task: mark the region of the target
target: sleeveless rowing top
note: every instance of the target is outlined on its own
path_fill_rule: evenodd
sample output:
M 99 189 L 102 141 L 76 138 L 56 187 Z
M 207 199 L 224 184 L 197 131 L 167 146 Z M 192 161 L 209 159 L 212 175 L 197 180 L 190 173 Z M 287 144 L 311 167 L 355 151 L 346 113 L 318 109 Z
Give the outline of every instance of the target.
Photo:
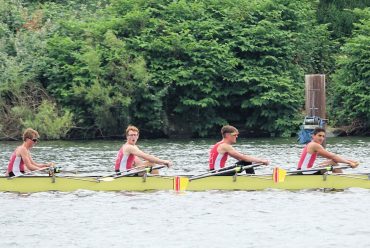
M 134 162 L 135 157 L 136 156 L 132 154 L 128 155 L 124 154 L 123 148 L 121 148 L 118 153 L 117 156 L 115 166 L 115 172 L 127 170 L 131 169 Z
M 7 172 L 8 174 L 12 172 L 12 173 L 16 176 L 20 175 L 24 173 L 24 162 L 21 156 L 16 156 L 16 151 L 14 151 L 11 156 L 10 159 L 8 166 Z
M 306 145 L 303 150 L 298 164 L 298 169 L 299 169 L 303 170 L 312 168 L 313 165 L 317 157 L 317 153 L 311 154 L 307 152 L 307 149 L 308 145 Z
M 225 143 L 222 141 L 220 141 L 213 146 L 210 152 L 209 159 L 209 169 L 212 170 L 216 170 L 225 167 L 225 164 L 228 157 L 228 153 L 220 154 L 218 153 L 217 149 L 220 144 Z

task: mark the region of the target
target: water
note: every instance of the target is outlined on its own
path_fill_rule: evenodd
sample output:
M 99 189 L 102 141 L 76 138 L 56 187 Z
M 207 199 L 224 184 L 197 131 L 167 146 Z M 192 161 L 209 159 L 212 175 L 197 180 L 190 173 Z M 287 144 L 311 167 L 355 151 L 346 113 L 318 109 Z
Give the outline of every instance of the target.
M 362 189 L 349 189 L 341 192 L 303 191 L 294 192 L 270 190 L 250 192 L 240 191 L 226 192 L 218 191 L 177 193 L 164 191 L 147 193 L 135 192 L 102 192 L 78 191 L 70 193 L 48 192 L 29 194 L 0 193 L 0 247 L 175 247 L 271 247 L 370 247 L 370 217 L 369 213 L 370 191 Z M 91 141 L 87 142 L 41 142 L 32 151 L 34 160 L 39 162 L 53 161 L 67 170 L 77 170 L 82 174 L 98 174 L 111 173 L 117 151 L 121 145 L 121 141 Z M 193 174 L 203 172 L 207 165 L 208 148 L 217 140 L 169 140 L 139 141 L 141 149 L 167 159 L 173 159 L 174 167 L 162 173 L 166 174 Z M 302 146 L 295 143 L 295 139 L 266 139 L 246 140 L 240 139 L 236 148 L 248 154 L 270 158 L 272 165 L 290 168 L 296 164 Z M 334 138 L 329 140 L 328 150 L 360 161 L 361 167 L 347 172 L 369 172 L 370 138 Z M 0 146 L 0 161 L 4 172 L 10 154 L 19 143 L 15 142 L 2 142 Z M 257 173 L 269 172 L 271 168 L 261 168 Z

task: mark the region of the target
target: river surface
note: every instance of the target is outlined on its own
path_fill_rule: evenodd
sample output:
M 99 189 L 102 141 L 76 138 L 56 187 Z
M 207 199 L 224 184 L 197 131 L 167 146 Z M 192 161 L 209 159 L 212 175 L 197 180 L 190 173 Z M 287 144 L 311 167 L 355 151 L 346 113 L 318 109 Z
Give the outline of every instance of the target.
M 78 191 L 69 193 L 55 192 L 47 192 L 30 194 L 0 193 L 0 248 L 9 247 L 196 247 L 370 247 L 370 190 L 352 188 L 338 192 L 324 192 L 320 190 L 286 191 L 273 190 L 255 191 L 217 191 L 177 193 L 170 191 L 146 192 L 104 192 Z M 67 141 L 49 142 L 41 141 L 32 151 L 34 160 L 38 162 L 52 161 L 66 170 L 84 175 L 93 174 L 108 174 L 112 172 L 116 154 L 123 141 Z M 138 143 L 142 150 L 174 162 L 174 166 L 160 173 L 169 175 L 202 173 L 206 170 L 209 148 L 216 140 L 143 140 Z M 272 166 L 260 168 L 255 173 L 270 173 L 273 166 L 279 166 L 287 169 L 294 168 L 298 160 L 302 145 L 297 144 L 294 139 L 239 139 L 236 149 L 248 154 L 270 159 Z M 329 138 L 327 147 L 329 151 L 358 160 L 361 164 L 359 168 L 347 172 L 370 172 L 370 138 Z M 10 155 L 19 142 L 0 142 L 0 173 L 4 172 Z M 235 161 L 229 159 L 230 164 Z

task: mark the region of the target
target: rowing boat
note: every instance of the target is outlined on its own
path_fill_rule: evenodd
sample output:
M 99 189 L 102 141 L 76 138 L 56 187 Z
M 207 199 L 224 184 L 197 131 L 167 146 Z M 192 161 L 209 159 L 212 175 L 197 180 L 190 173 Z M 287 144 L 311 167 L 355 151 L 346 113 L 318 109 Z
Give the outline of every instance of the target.
M 4 177 L 0 177 L 0 192 L 16 192 L 25 193 L 49 191 L 54 191 L 69 192 L 79 190 L 106 191 L 137 191 L 170 190 L 202 191 L 211 190 L 254 190 L 275 189 L 294 190 L 327 188 L 328 189 L 344 189 L 352 187 L 370 189 L 370 174 L 336 174 L 314 175 L 286 175 L 284 182 L 277 183 L 273 181 L 271 175 L 244 175 L 234 176 L 211 176 L 190 181 L 188 176 L 154 176 L 136 177 L 132 176 L 128 177 L 121 177 L 111 181 L 107 181 L 99 180 L 99 177 L 85 176 L 87 177 L 75 176 L 24 176 L 11 179 Z

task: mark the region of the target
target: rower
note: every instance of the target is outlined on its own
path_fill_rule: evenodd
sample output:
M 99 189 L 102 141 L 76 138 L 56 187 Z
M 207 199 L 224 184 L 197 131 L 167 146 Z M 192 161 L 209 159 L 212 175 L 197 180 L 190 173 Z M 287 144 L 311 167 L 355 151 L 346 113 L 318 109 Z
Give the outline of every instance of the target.
M 248 155 L 243 154 L 234 149 L 232 145 L 235 144 L 239 134 L 238 130 L 235 127 L 228 125 L 222 127 L 221 134 L 223 139 L 214 145 L 211 149 L 209 157 L 209 170 L 213 171 L 214 170 L 219 170 L 225 167 L 226 162 L 229 155 L 235 159 L 240 160 L 237 164 L 242 165 L 253 162 L 260 163 L 266 165 L 270 162 L 266 159 L 259 158 Z M 254 169 L 252 168 L 245 172 L 249 174 L 254 174 Z
M 312 168 L 316 159 L 318 154 L 319 155 L 329 160 L 324 161 L 318 165 L 323 167 L 333 165 L 337 165 L 337 163 L 343 163 L 347 164 L 351 167 L 354 168 L 358 166 L 358 162 L 353 160 L 345 159 L 333 153 L 326 151 L 322 145 L 325 139 L 326 133 L 325 129 L 318 127 L 314 129 L 311 142 L 306 145 L 303 150 L 300 159 L 298 163 L 298 170 L 304 170 Z M 332 173 L 342 173 L 342 169 L 334 169 Z M 313 172 L 310 174 L 322 174 L 322 171 L 318 171 L 317 172 Z
M 22 137 L 23 139 L 23 144 L 15 149 L 10 158 L 7 170 L 6 175 L 10 177 L 19 176 L 26 172 L 39 170 L 46 169 L 53 165 L 53 163 L 46 163 L 42 164 L 34 162 L 30 153 L 30 149 L 38 142 L 39 136 L 38 132 L 31 128 L 27 128 L 24 132 Z
M 165 165 L 168 167 L 172 165 L 172 162 L 168 160 L 163 160 L 156 157 L 143 152 L 135 145 L 139 137 L 139 130 L 136 126 L 129 125 L 126 130 L 125 135 L 127 140 L 125 144 L 124 143 L 117 155 L 115 166 L 115 170 L 118 174 L 123 171 L 148 167 L 152 167 L 154 164 L 158 164 Z M 155 170 L 150 173 L 154 174 L 158 174 L 158 170 Z M 145 163 L 142 159 L 146 160 Z

